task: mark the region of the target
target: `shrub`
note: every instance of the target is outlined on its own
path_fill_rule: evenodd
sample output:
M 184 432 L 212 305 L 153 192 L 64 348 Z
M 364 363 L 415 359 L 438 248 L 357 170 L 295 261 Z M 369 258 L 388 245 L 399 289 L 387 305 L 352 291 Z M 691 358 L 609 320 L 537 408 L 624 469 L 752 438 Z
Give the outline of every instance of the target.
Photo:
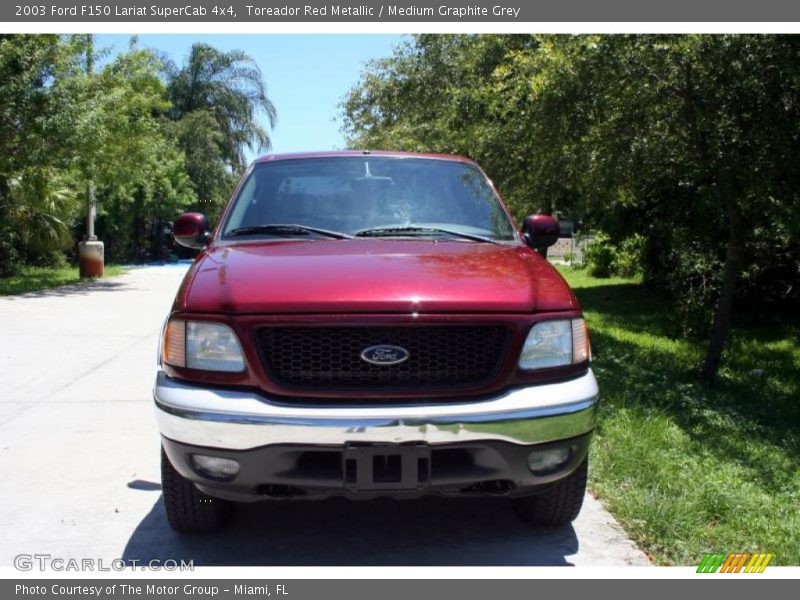
M 32 255 L 26 258 L 25 262 L 26 266 L 55 268 L 55 269 L 67 267 L 70 264 L 64 251 L 56 249 L 49 249 Z
M 637 233 L 623 240 L 616 251 L 612 266 L 612 272 L 623 277 L 635 277 L 640 276 L 643 272 L 644 259 L 645 255 L 646 238 Z
M 13 242 L 2 228 L 0 230 L 0 278 L 10 277 L 16 274 L 19 270 L 21 266 L 21 259 L 17 250 Z
M 685 246 L 673 250 L 674 269 L 667 275 L 667 284 L 674 300 L 677 314 L 676 324 L 680 327 L 680 332 L 684 337 L 699 338 L 708 335 L 712 321 L 714 304 L 719 294 L 723 265 L 720 259 L 711 256 L 694 245 Z
M 595 238 L 586 248 L 584 254 L 584 261 L 588 267 L 590 274 L 595 277 L 606 278 L 611 276 L 613 272 L 613 267 L 617 250 L 611 241 L 610 237 L 606 234 L 601 232 L 595 236 Z

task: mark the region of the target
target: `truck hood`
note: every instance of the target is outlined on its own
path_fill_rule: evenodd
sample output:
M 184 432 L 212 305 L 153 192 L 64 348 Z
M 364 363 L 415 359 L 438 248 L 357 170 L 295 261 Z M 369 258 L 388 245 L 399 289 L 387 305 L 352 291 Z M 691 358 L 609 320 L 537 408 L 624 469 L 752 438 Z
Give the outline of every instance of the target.
M 199 256 L 186 278 L 176 300 L 176 308 L 192 312 L 254 314 L 305 313 L 517 313 L 578 309 L 577 300 L 559 273 L 535 252 L 521 245 L 482 244 L 464 241 L 360 239 L 350 240 L 316 240 L 282 240 L 211 247 Z

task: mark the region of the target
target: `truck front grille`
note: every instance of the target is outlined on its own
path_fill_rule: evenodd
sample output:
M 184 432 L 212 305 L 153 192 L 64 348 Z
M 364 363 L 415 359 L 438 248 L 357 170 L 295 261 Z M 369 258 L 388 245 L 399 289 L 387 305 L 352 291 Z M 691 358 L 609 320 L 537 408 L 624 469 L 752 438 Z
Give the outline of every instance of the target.
M 509 330 L 501 325 L 432 326 L 263 327 L 257 333 L 265 367 L 270 377 L 280 385 L 297 388 L 354 389 L 372 389 L 378 392 L 396 388 L 411 389 L 476 387 L 489 381 L 497 374 L 508 345 Z M 376 365 L 362 360 L 362 351 L 377 345 L 399 346 L 409 353 L 406 361 L 392 365 Z

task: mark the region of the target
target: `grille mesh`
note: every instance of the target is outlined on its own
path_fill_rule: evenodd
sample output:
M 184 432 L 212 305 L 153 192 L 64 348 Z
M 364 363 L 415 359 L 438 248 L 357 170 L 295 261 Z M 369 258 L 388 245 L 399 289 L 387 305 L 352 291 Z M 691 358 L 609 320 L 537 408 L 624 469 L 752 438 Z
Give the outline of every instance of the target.
M 479 385 L 495 375 L 508 343 L 508 331 L 504 326 L 485 325 L 471 326 L 441 326 L 387 327 L 383 326 L 335 327 L 266 327 L 257 332 L 265 367 L 277 383 L 292 387 L 340 389 L 418 388 Z M 409 358 L 403 363 L 392 365 L 373 365 L 361 359 L 364 348 L 382 344 L 401 346 L 409 352 Z

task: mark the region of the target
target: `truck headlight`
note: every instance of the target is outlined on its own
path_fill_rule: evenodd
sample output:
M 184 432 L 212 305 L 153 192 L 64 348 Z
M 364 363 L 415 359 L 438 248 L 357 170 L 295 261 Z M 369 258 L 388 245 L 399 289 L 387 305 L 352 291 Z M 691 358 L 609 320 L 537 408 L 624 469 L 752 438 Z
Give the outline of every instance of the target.
M 164 362 L 174 366 L 213 371 L 234 372 L 244 371 L 245 365 L 239 342 L 231 328 L 224 324 L 205 321 L 186 321 L 177 319 L 168 321 L 164 336 Z
M 558 367 L 584 362 L 590 359 L 590 350 L 588 332 L 583 318 L 563 319 L 543 321 L 536 324 L 531 328 L 523 346 L 518 363 L 519 368 L 529 370 Z

